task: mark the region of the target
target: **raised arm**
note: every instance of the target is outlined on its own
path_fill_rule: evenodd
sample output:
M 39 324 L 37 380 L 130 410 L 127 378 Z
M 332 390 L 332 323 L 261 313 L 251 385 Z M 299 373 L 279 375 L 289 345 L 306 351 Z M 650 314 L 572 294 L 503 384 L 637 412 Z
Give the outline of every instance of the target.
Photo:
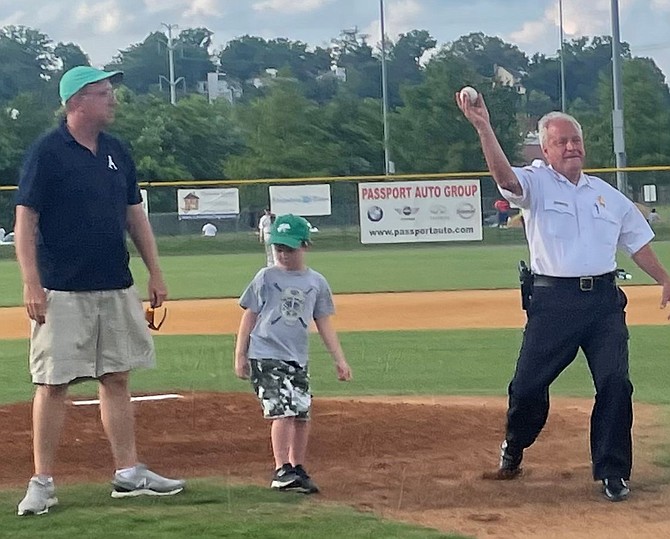
M 522 187 L 512 169 L 509 161 L 503 151 L 490 123 L 490 116 L 482 95 L 478 94 L 477 100 L 473 103 L 467 96 L 462 96 L 460 92 L 455 94 L 456 103 L 465 116 L 475 129 L 479 137 L 486 162 L 494 180 L 498 186 L 517 195 L 523 195 Z

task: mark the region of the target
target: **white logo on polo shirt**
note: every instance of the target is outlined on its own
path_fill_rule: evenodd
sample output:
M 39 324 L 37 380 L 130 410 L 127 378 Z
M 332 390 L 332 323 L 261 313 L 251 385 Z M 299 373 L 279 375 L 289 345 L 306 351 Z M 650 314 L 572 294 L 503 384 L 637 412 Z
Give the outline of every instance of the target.
M 113 170 L 118 170 L 118 168 L 114 162 L 111 155 L 108 155 L 108 169 Z

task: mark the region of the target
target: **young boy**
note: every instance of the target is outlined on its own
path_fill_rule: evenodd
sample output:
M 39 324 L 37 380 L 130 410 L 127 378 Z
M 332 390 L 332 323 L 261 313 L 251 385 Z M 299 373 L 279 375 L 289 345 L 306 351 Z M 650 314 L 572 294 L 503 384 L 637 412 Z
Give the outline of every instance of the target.
M 309 325 L 313 319 L 319 334 L 335 362 L 338 379 L 342 381 L 350 380 L 352 375 L 330 318 L 334 311 L 332 292 L 323 275 L 305 266 L 305 254 L 310 242 L 310 225 L 304 218 L 290 214 L 278 216 L 271 229 L 270 243 L 275 246 L 276 258 L 274 266 L 261 269 L 239 299 L 244 310 L 237 337 L 235 355 L 235 372 L 238 377 L 250 380 L 262 405 L 264 417 L 272 420 L 271 439 L 276 469 L 271 484 L 272 489 L 297 491 L 308 494 L 320 491 L 303 468 L 308 443 L 311 400 L 308 369 L 308 347 Z

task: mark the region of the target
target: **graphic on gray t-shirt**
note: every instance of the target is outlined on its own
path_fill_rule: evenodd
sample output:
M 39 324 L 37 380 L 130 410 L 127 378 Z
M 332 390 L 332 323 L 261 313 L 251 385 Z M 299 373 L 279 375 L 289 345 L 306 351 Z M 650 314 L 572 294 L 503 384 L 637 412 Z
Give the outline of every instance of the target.
M 266 358 L 297 362 L 302 366 L 306 366 L 308 359 L 309 326 L 312 320 L 328 316 L 334 313 L 332 293 L 326 280 L 321 274 L 309 268 L 303 271 L 287 271 L 275 266 L 261 269 L 254 278 L 242 295 L 239 302 L 242 307 L 250 310 L 259 316 L 251 333 L 248 357 L 262 359 Z
M 281 290 L 280 305 L 281 315 L 271 321 L 272 326 L 283 319 L 287 325 L 293 325 L 299 322 L 304 328 L 308 328 L 309 323 L 302 318 L 305 310 L 305 292 L 298 288 L 289 287 Z M 312 292 L 312 288 L 308 292 Z M 277 284 L 274 285 L 279 288 Z

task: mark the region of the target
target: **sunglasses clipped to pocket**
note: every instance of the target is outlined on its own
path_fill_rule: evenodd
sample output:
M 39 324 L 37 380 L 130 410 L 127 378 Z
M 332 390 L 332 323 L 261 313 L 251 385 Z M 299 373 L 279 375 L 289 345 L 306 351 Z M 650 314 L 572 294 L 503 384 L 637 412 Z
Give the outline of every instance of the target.
M 156 310 L 152 307 L 147 307 L 145 313 L 145 318 L 148 324 L 148 328 L 152 330 L 159 331 L 165 321 L 167 314 L 167 308 L 164 308 L 162 316 L 160 322 L 156 323 Z

